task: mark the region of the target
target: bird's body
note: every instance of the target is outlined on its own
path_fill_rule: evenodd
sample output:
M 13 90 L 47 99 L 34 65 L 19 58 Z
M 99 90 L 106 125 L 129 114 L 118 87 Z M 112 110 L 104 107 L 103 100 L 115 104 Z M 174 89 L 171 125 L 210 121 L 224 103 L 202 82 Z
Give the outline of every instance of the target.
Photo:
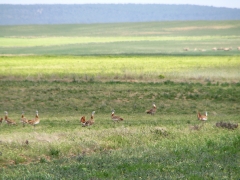
M 123 121 L 123 118 L 119 117 L 121 116 L 117 116 L 113 113 L 116 111 L 113 110 L 111 115 L 111 119 L 116 122 Z
M 86 121 L 85 118 L 85 116 L 84 116 L 80 119 L 80 123 L 81 122 L 83 127 L 88 126 L 89 126 L 93 125 L 95 121 L 94 122 L 94 117 L 95 111 L 93 111 L 91 115 L 91 116 L 90 120 Z
M 28 124 L 30 124 L 34 126 L 35 129 L 35 125 L 39 124 L 40 123 L 40 119 L 38 113 L 38 111 L 36 111 L 36 115 L 34 119 L 32 120 L 28 120 Z
M 197 116 L 198 120 L 202 121 L 206 121 L 208 117 L 207 114 L 207 112 L 205 112 L 205 115 L 202 115 L 198 112 Z
M 152 109 L 146 111 L 147 115 L 148 114 L 154 115 L 156 112 L 157 108 L 155 104 L 154 103 Z
M 5 113 L 5 122 L 10 125 L 16 125 L 15 121 L 10 119 L 8 116 L 8 112 L 6 110 Z
M 24 126 L 26 126 L 24 125 L 28 123 L 28 122 L 27 118 L 24 116 L 24 112 L 22 110 L 22 115 L 20 121 L 23 125 Z

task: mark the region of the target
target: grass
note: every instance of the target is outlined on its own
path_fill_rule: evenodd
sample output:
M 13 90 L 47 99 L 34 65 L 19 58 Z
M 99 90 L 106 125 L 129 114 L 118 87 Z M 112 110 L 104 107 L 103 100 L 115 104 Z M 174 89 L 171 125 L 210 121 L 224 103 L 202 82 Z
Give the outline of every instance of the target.
M 124 37 L 125 36 L 121 37 L 4 37 L 0 38 L 1 42 L 2 42 L 1 47 L 24 47 L 45 46 L 57 46 L 72 44 L 79 44 L 100 43 L 106 43 L 127 42 L 139 42 L 144 41 L 142 42 L 151 41 L 157 41 L 161 42 L 170 41 L 170 42 L 183 41 L 190 43 L 191 42 L 201 41 L 205 42 L 212 41 L 217 41 L 222 40 L 219 42 L 225 41 L 223 42 L 229 41 L 229 43 L 239 38 L 238 36 L 205 36 L 197 37 L 199 36 L 192 37 L 194 36 L 188 37 L 189 36 L 183 37 L 166 37 L 156 36 L 152 37 L 152 36 Z
M 163 22 L 155 22 L 133 23 L 120 23 L 98 24 L 80 24 L 46 25 L 32 25 L 10 26 L 0 26 L 0 36 L 3 37 L 68 37 L 109 37 L 124 36 L 128 37 L 141 36 L 160 36 L 164 37 L 169 36 L 189 36 L 187 37 L 196 36 L 214 36 L 218 35 L 223 36 L 239 36 L 240 34 L 239 29 L 240 25 L 240 21 L 167 21 Z
M 147 178 L 165 178 L 169 179 L 176 178 L 184 179 L 188 177 L 200 179 L 204 177 L 216 179 L 236 179 L 239 175 L 239 145 L 240 141 L 239 131 L 230 131 L 219 129 L 213 126 L 213 123 L 207 124 L 201 131 L 191 132 L 188 128 L 188 126 L 183 123 L 179 126 L 166 125 L 167 131 L 166 135 L 160 134 L 156 129 L 157 124 L 151 125 L 140 125 L 140 127 L 134 127 L 124 123 L 120 125 L 109 125 L 114 127 L 103 129 L 100 127 L 93 127 L 90 129 L 83 129 L 80 127 L 63 132 L 49 134 L 52 142 L 36 141 L 37 137 L 43 139 L 44 134 L 35 132 L 35 137 L 29 140 L 30 144 L 27 146 L 22 144 L 21 142 L 10 145 L 11 151 L 21 149 L 21 154 L 13 156 L 13 161 L 14 165 L 1 169 L 1 174 L 2 178 L 12 178 L 23 177 L 27 179 L 37 178 L 48 179 L 82 178 L 87 179 L 91 178 L 110 179 Z M 30 156 L 35 156 L 34 162 L 29 165 L 19 165 L 19 163 L 28 162 Z M 166 120 L 161 118 L 160 124 Z M 182 115 L 179 119 L 186 119 Z M 171 120 L 177 120 L 173 116 Z M 59 139 L 55 139 L 58 134 Z
M 183 81 L 199 81 L 197 82 L 211 81 L 238 82 L 240 76 L 239 71 L 240 65 L 239 56 L 200 56 L 196 57 L 186 56 L 181 57 L 177 56 L 99 56 L 87 56 L 83 57 L 63 56 L 31 56 L 27 57 L 15 56 L 13 57 L 0 57 L 0 74 L 2 80 L 16 79 L 23 80 L 39 80 L 78 81 L 135 81 L 156 82 L 169 80 L 176 81 L 180 79 Z M 162 74 L 164 78 L 159 77 Z
M 38 109 L 41 121 L 35 129 L 31 126 L 22 127 L 20 123 L 16 126 L 1 125 L 1 151 L 0 162 L 5 168 L 1 169 L 1 178 L 10 178 L 25 177 L 26 179 L 39 178 L 47 179 L 52 178 L 80 178 L 87 179 L 92 178 L 121 179 L 133 177 L 152 178 L 160 177 L 165 178 L 190 177 L 201 178 L 205 177 L 218 179 L 220 176 L 226 179 L 238 177 L 239 149 L 239 130 L 228 130 L 215 127 L 216 122 L 225 121 L 235 123 L 239 122 L 239 108 L 240 93 L 239 83 L 235 84 L 225 83 L 213 84 L 209 83 L 203 87 L 201 83 L 178 83 L 171 81 L 167 81 L 160 83 L 95 82 L 52 82 L 42 81 L 38 82 L 32 81 L 1 81 L 1 87 L 8 87 L 2 89 L 1 97 L 2 101 L 1 107 L 8 111 L 11 118 L 18 121 L 23 109 L 27 118 L 34 117 L 35 110 Z M 190 130 L 190 125 L 200 125 L 196 118 L 196 110 L 204 111 L 208 109 L 209 121 L 198 131 Z M 96 111 L 94 126 L 87 128 L 81 127 L 79 120 L 81 116 L 86 115 L 88 119 L 92 110 Z M 120 123 L 113 123 L 110 118 L 111 109 L 115 109 L 117 114 L 121 115 L 125 120 Z M 145 114 L 145 110 L 151 107 L 153 101 L 158 107 L 157 115 L 152 116 Z M 24 144 L 27 139 L 29 144 Z
M 9 117 L 17 122 L 17 126 L 10 126 L 4 123 L 0 124 L 0 179 L 238 179 L 240 175 L 240 133 L 239 128 L 232 130 L 216 127 L 217 122 L 224 122 L 239 123 L 240 97 L 239 51 L 235 49 L 239 46 L 239 21 L 198 22 L 191 21 L 187 22 L 166 22 L 77 25 L 0 26 L 1 45 L 0 50 L 0 85 L 1 89 L 0 98 L 0 117 L 4 117 L 4 111 L 8 111 Z M 19 121 L 23 109 L 27 118 L 32 119 L 38 109 L 41 122 L 35 128 L 29 125 L 23 126 Z M 88 120 L 92 110 L 96 111 L 94 125 L 89 127 L 82 127 L 79 121 L 84 114 Z M 208 121 L 204 123 L 198 121 L 196 115 L 197 111 L 203 112 L 208 111 Z M 124 121 L 117 123 L 111 122 L 111 109 L 115 109 L 115 114 L 123 117 Z M 144 112 L 151 108 L 152 102 L 157 105 L 157 113 L 152 116 Z M 236 48 L 229 51 L 213 51 L 211 47 L 230 47 Z M 183 47 L 190 47 L 190 51 L 183 51 Z
M 212 22 L 200 21 L 173 22 L 160 22 L 138 23 L 105 24 L 77 25 L 49 25 L 27 26 L 0 26 L 0 38 L 1 42 L 0 49 L 0 54 L 9 55 L 27 54 L 28 55 L 74 55 L 81 56 L 85 55 L 89 56 L 94 55 L 147 55 L 151 54 L 160 55 L 239 55 L 240 51 L 236 49 L 240 45 L 239 38 L 240 26 L 239 21 L 216 21 Z M 214 51 L 213 48 L 231 48 L 231 51 Z M 182 49 L 191 48 L 187 52 Z

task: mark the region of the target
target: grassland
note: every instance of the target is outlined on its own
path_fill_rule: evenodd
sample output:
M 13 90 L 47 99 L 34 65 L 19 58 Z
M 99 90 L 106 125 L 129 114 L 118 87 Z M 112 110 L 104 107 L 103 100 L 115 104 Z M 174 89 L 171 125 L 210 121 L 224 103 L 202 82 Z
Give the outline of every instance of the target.
M 81 57 L 65 56 L 23 56 L 5 57 L 0 57 L 0 74 L 2 80 L 26 80 L 69 81 L 121 81 L 144 82 L 160 82 L 168 80 L 182 82 L 191 81 L 205 83 L 209 81 L 213 82 L 238 82 L 240 75 L 240 61 L 239 56 L 200 56 L 196 57 L 186 56 L 108 56 L 85 56 Z
M 16 126 L 1 125 L 1 152 L 0 163 L 6 167 L 1 170 L 1 178 L 10 178 L 25 177 L 26 179 L 39 178 L 47 179 L 52 178 L 56 179 L 61 178 L 97 178 L 118 179 L 136 177 L 149 178 L 160 177 L 169 179 L 190 177 L 194 178 L 216 178 L 225 177 L 225 179 L 239 177 L 239 149 L 240 137 L 239 130 L 228 130 L 215 127 L 215 123 L 222 121 L 235 123 L 239 122 L 239 113 L 240 88 L 239 84 L 209 84 L 205 87 L 201 84 L 187 83 L 176 83 L 168 81 L 162 83 L 88 82 L 41 82 L 25 81 L 17 82 L 1 81 L 2 91 L 1 96 L 2 102 L 1 107 L 8 111 L 11 118 L 16 120 L 20 119 L 21 111 L 25 110 L 25 115 L 30 118 L 34 117 L 34 110 L 38 109 L 40 114 L 41 122 L 35 129 L 31 126 L 22 127 L 20 123 Z M 196 119 L 196 110 L 209 110 L 209 121 L 199 130 L 191 130 L 189 126 L 203 126 Z M 81 116 L 86 115 L 88 119 L 92 110 L 96 111 L 94 127 L 86 128 L 81 127 L 79 120 Z M 110 118 L 111 109 L 115 109 L 117 114 L 121 115 L 125 120 L 120 123 L 113 123 Z M 159 109 L 156 115 L 150 116 L 144 113 L 146 109 L 150 108 L 153 101 Z M 27 139 L 29 144 L 24 144 Z
M 57 25 L 17 26 L 0 26 L 0 54 L 17 55 L 21 54 L 34 55 L 85 55 L 89 56 L 94 55 L 147 55 L 145 54 L 165 55 L 239 55 L 240 51 L 236 50 L 240 43 L 240 25 L 239 21 L 221 21 L 211 22 L 201 21 L 198 22 L 192 21 L 185 22 L 160 22 L 140 23 L 102 24 L 80 25 Z M 232 51 L 214 51 L 213 48 L 232 48 Z M 183 51 L 184 48 L 189 48 L 189 51 Z
M 32 26 L 6 26 L 0 27 L 1 42 L 0 49 L 0 85 L 1 89 L 0 98 L 0 117 L 4 117 L 4 111 L 8 111 L 9 117 L 17 122 L 17 126 L 10 126 L 4 123 L 0 124 L 0 179 L 238 179 L 240 175 L 240 132 L 239 127 L 234 130 L 216 127 L 216 123 L 221 121 L 233 123 L 239 123 L 240 99 L 240 56 L 236 48 L 230 51 L 212 51 L 211 47 L 239 47 L 239 21 L 226 21 L 224 22 L 177 22 L 118 24 Z M 41 121 L 35 128 L 29 125 L 23 126 L 19 121 L 23 109 L 27 118 L 32 119 L 38 109 Z M 80 117 L 84 115 L 89 119 L 92 110 L 96 110 L 95 125 L 83 128 L 79 122 Z M 196 111 L 208 111 L 208 121 L 204 123 L 197 121 Z M 119 115 L 123 117 L 124 121 L 117 123 L 112 122 L 110 117 L 112 108 Z M 152 116 L 144 112 L 151 108 L 152 102 L 157 105 L 157 113 Z M 183 51 L 181 47 L 190 47 L 190 51 Z M 204 48 L 208 51 L 198 51 Z M 192 48 L 199 48 L 195 52 Z

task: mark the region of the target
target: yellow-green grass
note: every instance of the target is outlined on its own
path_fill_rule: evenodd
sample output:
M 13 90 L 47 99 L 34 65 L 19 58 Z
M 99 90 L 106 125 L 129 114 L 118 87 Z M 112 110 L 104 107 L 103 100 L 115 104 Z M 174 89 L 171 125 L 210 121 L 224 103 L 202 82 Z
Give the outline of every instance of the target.
M 14 55 L 23 54 L 30 55 L 34 54 L 39 55 L 108 55 L 131 54 L 138 54 L 143 55 L 154 54 L 165 54 L 176 55 L 180 54 L 185 55 L 238 55 L 240 51 L 236 49 L 240 45 L 239 36 L 177 36 L 179 37 L 167 36 L 163 37 L 157 36 L 147 36 L 131 37 L 127 36 L 105 37 L 98 36 L 100 37 L 17 37 L 13 38 L 9 37 L 0 38 L 1 42 L 0 49 L 0 54 L 7 55 L 7 54 Z M 223 50 L 224 48 L 229 49 L 229 51 Z M 186 47 L 189 51 L 185 51 Z M 220 50 L 213 50 L 216 49 L 222 49 Z
M 184 41 L 189 43 L 198 41 L 202 42 L 211 41 L 222 42 L 226 43 L 227 41 L 231 42 L 233 41 L 237 42 L 240 37 L 238 36 L 184 36 L 179 36 L 175 37 L 163 36 L 165 37 L 159 36 L 141 36 L 135 37 L 137 36 L 128 37 L 130 36 L 114 37 L 31 37 L 25 36 L 27 37 L 1 37 L 0 40 L 1 42 L 0 47 L 19 47 L 50 46 L 74 44 L 100 43 L 126 42 L 153 41 L 162 41 L 163 43 L 166 41 L 170 41 L 170 42 L 174 41 L 178 42 L 179 41 Z
M 204 57 L 198 56 L 184 56 L 180 57 L 174 56 L 103 56 L 80 57 L 68 56 L 36 56 L 20 57 L 15 56 L 11 57 L 1 57 L 0 66 L 0 74 L 2 80 L 14 79 L 25 80 L 65 80 L 70 81 L 74 80 L 79 81 L 104 81 L 115 80 L 120 81 L 124 80 L 141 81 L 147 81 L 156 82 L 165 80 L 184 81 L 196 81 L 200 80 L 201 82 L 210 80 L 211 81 L 227 81 L 225 82 L 239 81 L 240 77 L 240 61 L 239 56 L 208 56 Z

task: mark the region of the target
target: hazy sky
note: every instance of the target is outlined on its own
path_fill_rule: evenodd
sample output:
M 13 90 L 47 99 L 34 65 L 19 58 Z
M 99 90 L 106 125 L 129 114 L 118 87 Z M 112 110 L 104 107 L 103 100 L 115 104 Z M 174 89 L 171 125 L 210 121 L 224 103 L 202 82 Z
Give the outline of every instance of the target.
M 202 5 L 220 7 L 239 8 L 240 8 L 240 0 L 114 0 L 116 1 L 112 0 L 0 0 L 0 4 L 78 4 L 107 3 L 112 3 L 116 4 L 118 3 L 122 4 L 123 3 L 148 3 L 167 4 L 187 4 Z

